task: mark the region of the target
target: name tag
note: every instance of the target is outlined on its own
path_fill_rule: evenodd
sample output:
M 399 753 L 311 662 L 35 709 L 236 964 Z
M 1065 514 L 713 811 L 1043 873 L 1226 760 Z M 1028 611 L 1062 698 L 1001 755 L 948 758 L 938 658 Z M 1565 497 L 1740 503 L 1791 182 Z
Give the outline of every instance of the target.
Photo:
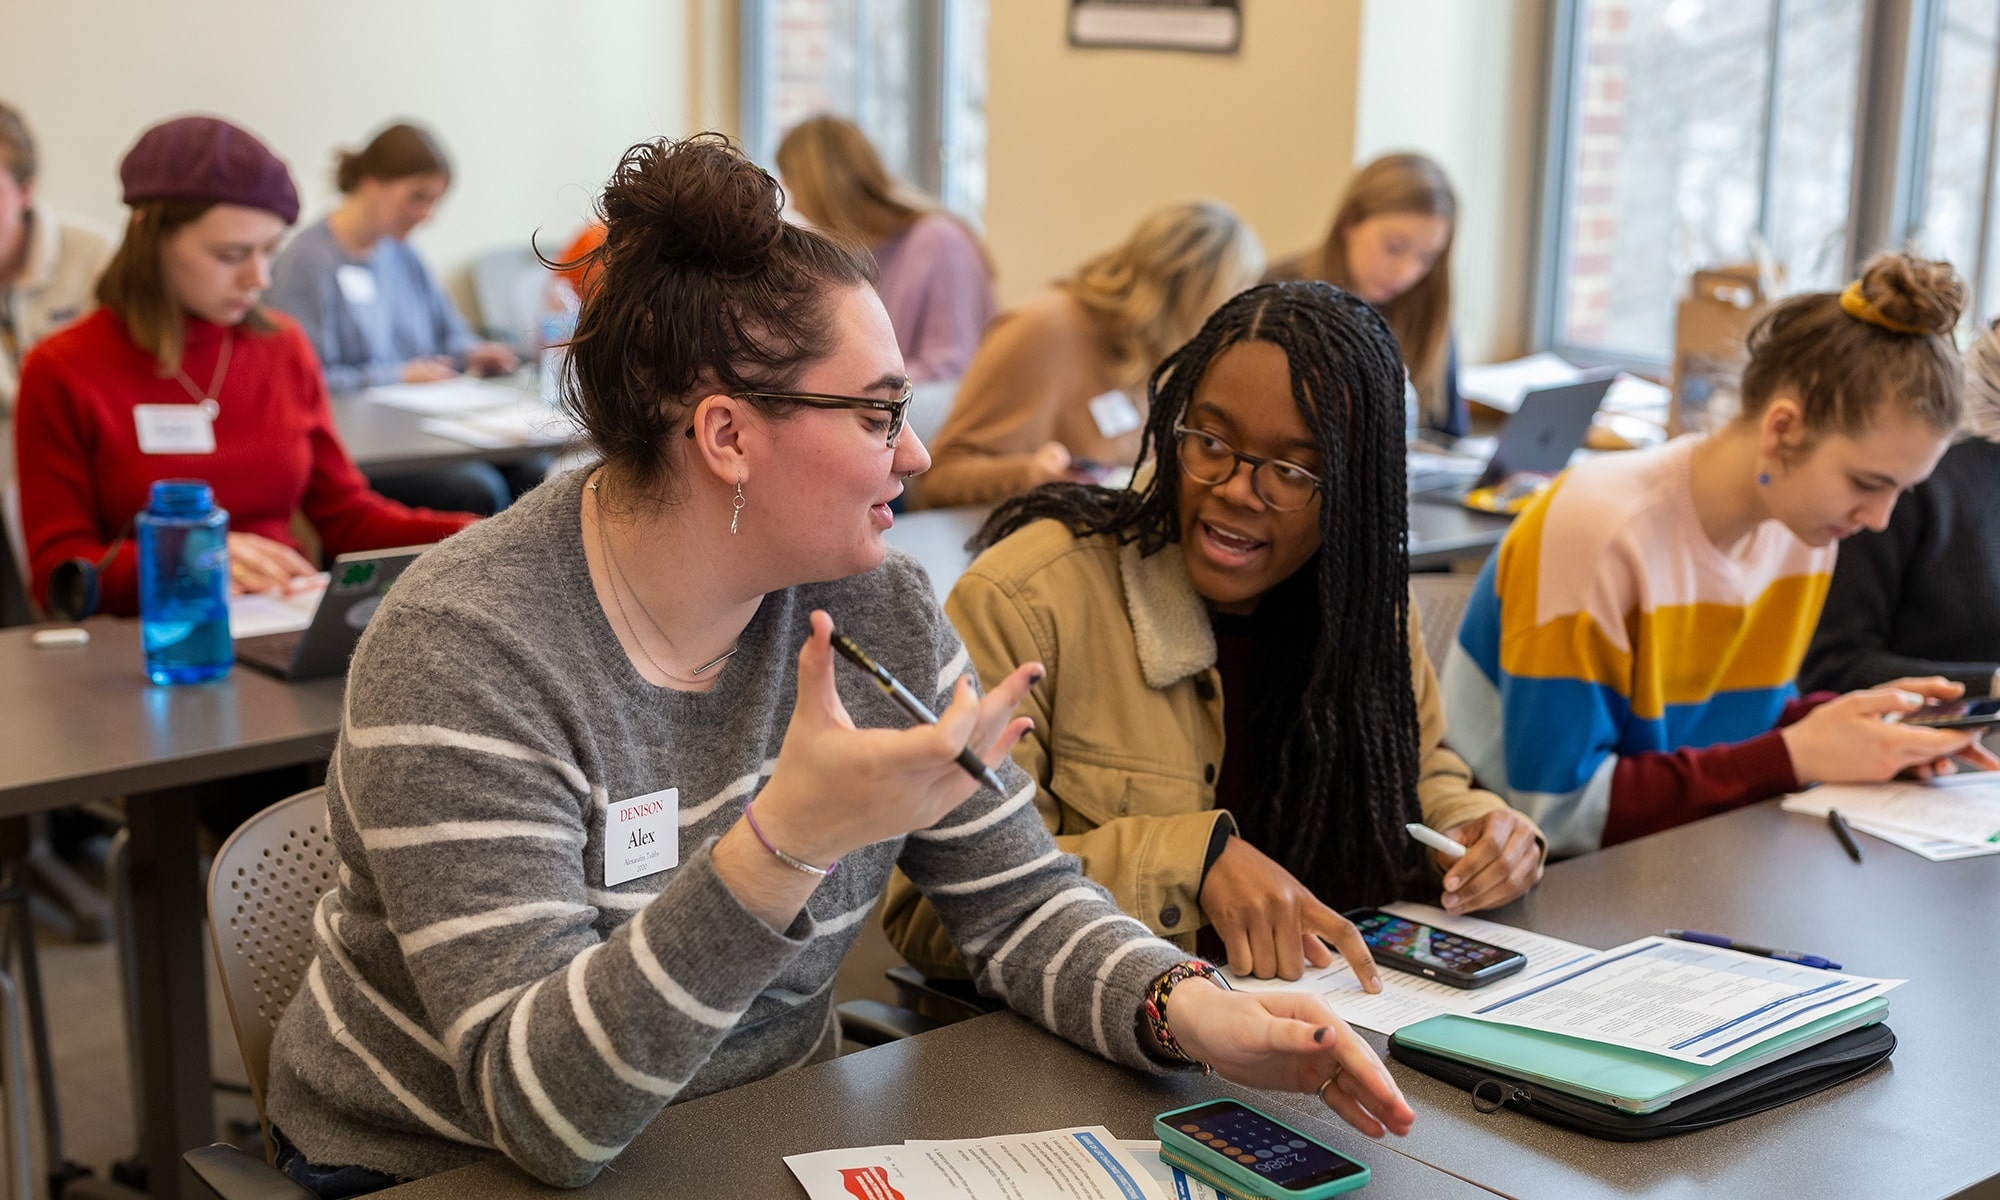
M 1144 421 L 1135 405 L 1123 391 L 1114 390 L 1102 394 L 1090 400 L 1088 406 L 1099 433 L 1107 439 L 1116 438 L 1141 428 Z
M 143 454 L 213 454 L 216 450 L 212 417 L 202 406 L 191 404 L 139 404 L 133 408 L 138 444 Z
M 346 302 L 353 305 L 365 306 L 374 304 L 378 297 L 377 283 L 371 269 L 353 264 L 343 264 L 336 268 L 336 282 Z
M 604 885 L 610 887 L 671 868 L 678 864 L 678 788 L 670 788 L 608 805 L 605 829 Z

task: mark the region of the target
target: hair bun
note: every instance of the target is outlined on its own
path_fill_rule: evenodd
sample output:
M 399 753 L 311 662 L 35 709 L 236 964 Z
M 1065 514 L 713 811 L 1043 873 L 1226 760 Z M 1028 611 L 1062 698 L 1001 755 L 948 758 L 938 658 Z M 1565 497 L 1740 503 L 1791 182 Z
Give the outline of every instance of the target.
M 1951 336 L 1967 303 L 1967 288 L 1949 262 L 1923 259 L 1906 253 L 1888 253 L 1875 256 L 1864 267 L 1860 281 L 1861 295 L 1885 318 L 1900 325 L 1913 327 L 1927 334 Z
M 662 138 L 634 145 L 624 156 L 602 196 L 608 243 L 621 255 L 629 253 L 711 269 L 737 272 L 752 269 L 777 246 L 786 228 L 779 186 L 769 173 L 746 158 L 727 136 L 709 131 L 680 140 Z

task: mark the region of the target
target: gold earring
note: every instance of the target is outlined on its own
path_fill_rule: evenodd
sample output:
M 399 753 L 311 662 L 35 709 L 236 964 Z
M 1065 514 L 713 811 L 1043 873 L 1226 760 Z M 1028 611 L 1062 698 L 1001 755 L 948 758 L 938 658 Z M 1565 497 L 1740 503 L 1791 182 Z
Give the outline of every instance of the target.
M 730 531 L 735 536 L 738 532 L 738 523 L 741 511 L 745 505 L 745 500 L 742 489 L 742 483 L 739 475 L 734 496 L 732 500 L 732 517 Z

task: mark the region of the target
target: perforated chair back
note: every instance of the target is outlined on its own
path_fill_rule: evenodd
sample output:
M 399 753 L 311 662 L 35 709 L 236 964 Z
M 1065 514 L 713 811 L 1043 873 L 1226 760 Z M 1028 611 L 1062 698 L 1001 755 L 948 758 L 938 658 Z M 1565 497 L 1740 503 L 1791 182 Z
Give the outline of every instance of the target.
M 210 875 L 208 907 L 215 956 L 233 1026 L 259 1116 L 263 1120 L 270 1046 L 277 1022 L 302 981 L 314 955 L 313 914 L 320 897 L 336 883 L 336 857 L 326 824 L 324 788 L 314 788 L 281 801 L 252 816 L 226 840 L 216 855 Z
M 1410 585 L 1419 616 L 1422 636 L 1426 651 L 1435 669 L 1442 673 L 1448 650 L 1455 639 L 1477 577 L 1458 573 L 1420 573 L 1410 576 Z

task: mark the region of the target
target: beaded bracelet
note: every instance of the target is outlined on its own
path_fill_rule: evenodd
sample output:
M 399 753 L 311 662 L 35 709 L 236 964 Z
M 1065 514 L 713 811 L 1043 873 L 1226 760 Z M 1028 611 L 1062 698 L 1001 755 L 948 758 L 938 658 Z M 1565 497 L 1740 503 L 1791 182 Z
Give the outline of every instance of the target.
M 822 879 L 834 873 L 840 864 L 838 859 L 824 868 L 820 868 L 788 854 L 772 843 L 764 834 L 757 824 L 751 811 L 752 805 L 747 803 L 743 814 L 753 833 L 764 847 L 784 864 L 796 870 Z
M 1193 978 L 1205 978 L 1226 990 L 1231 990 L 1228 982 L 1214 966 L 1204 960 L 1192 959 L 1170 968 L 1153 982 L 1144 1001 L 1144 1011 L 1150 1031 L 1164 1052 L 1184 1062 L 1201 1066 L 1204 1075 L 1212 1074 L 1213 1067 L 1188 1055 L 1174 1037 L 1169 1027 L 1166 1011 L 1169 995 L 1180 982 Z

